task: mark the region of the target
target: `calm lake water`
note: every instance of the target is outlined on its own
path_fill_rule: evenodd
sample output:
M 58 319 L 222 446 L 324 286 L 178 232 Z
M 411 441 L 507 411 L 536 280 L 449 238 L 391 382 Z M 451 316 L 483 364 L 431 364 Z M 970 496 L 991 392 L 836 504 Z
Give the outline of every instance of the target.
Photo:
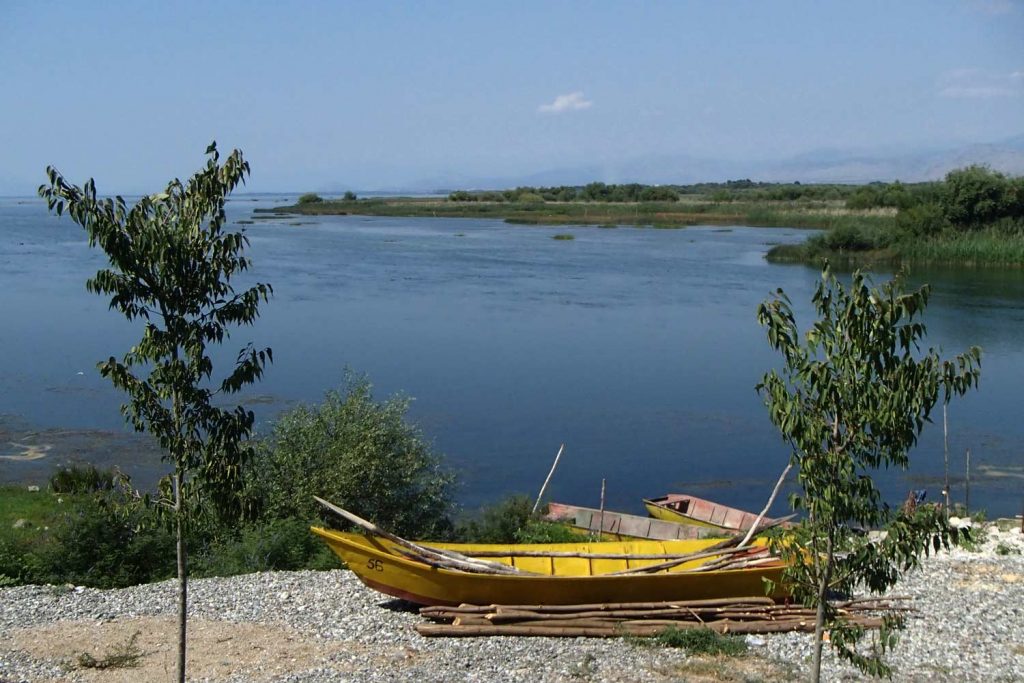
M 803 240 L 805 230 L 701 227 L 679 230 L 522 227 L 491 220 L 339 217 L 258 220 L 248 226 L 255 279 L 273 284 L 275 295 L 255 327 L 235 331 L 225 358 L 249 341 L 273 347 L 275 361 L 262 382 L 245 397 L 266 432 L 279 411 L 340 386 L 347 368 L 369 375 L 379 399 L 399 390 L 415 398 L 410 415 L 462 476 L 461 501 L 470 508 L 512 492 L 536 493 L 561 442 L 567 447 L 550 489 L 553 499 L 597 506 L 602 477 L 607 479 L 607 506 L 641 513 L 640 498 L 680 490 L 759 510 L 787 459 L 786 449 L 753 388 L 765 371 L 777 363 L 755 318 L 756 306 L 779 286 L 791 296 L 803 323 L 810 320 L 809 297 L 819 272 L 809 267 L 770 265 L 762 258 L 771 244 Z M 74 460 L 119 465 L 145 485 L 163 470 L 151 445 L 125 428 L 118 410 L 122 397 L 97 375 L 96 361 L 124 351 L 139 334 L 82 285 L 105 261 L 70 220 L 50 217 L 39 200 L 5 198 L 0 207 L 0 456 L 35 455 L 37 460 L 0 457 L 0 481 L 42 482 L 55 465 Z M 928 341 L 951 355 L 974 343 L 984 348 L 981 389 L 950 408 L 950 445 L 955 498 L 963 499 L 964 449 L 972 449 L 971 503 L 1001 516 L 1020 513 L 1024 488 L 1024 274 L 1017 272 L 915 271 L 911 281 L 933 284 Z M 943 479 L 941 411 L 912 456 L 912 471 L 885 473 L 880 480 L 886 498 L 898 503 L 910 488 L 924 488 L 937 500 Z M 232 220 L 250 220 L 253 208 L 287 203 L 295 196 L 240 196 L 229 204 Z M 555 241 L 552 235 L 569 232 L 575 240 Z

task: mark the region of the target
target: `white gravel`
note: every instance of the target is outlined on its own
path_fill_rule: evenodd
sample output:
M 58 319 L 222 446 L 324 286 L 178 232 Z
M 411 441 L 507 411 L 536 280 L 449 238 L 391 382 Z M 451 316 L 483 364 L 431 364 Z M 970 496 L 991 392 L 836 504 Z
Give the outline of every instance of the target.
M 417 635 L 412 627 L 421 621 L 416 612 L 363 587 L 350 572 L 278 572 L 191 581 L 191 615 L 192 619 L 268 625 L 287 633 L 297 633 L 331 654 L 304 667 L 302 661 L 277 674 L 244 667 L 216 680 L 331 681 L 600 681 L 654 681 L 689 680 L 684 652 L 646 647 L 619 640 L 515 638 L 429 639 Z M 912 596 L 918 612 L 910 617 L 899 647 L 890 657 L 896 681 L 1024 681 L 1024 553 L 1024 538 L 1019 531 L 999 532 L 993 528 L 979 553 L 959 549 L 927 559 L 924 568 L 905 578 L 893 593 Z M 94 674 L 68 669 L 55 657 L 35 657 L 9 646 L 15 635 L 29 628 L 57 624 L 102 624 L 135 618 L 173 615 L 175 611 L 176 583 L 170 581 L 118 590 L 32 586 L 0 589 L 0 683 L 60 680 L 107 680 Z M 805 679 L 811 648 L 809 634 L 781 634 L 752 639 L 751 655 L 772 661 L 775 671 Z M 827 653 L 825 680 L 857 680 L 860 676 Z M 997 546 L 1012 551 L 1008 554 L 996 553 Z

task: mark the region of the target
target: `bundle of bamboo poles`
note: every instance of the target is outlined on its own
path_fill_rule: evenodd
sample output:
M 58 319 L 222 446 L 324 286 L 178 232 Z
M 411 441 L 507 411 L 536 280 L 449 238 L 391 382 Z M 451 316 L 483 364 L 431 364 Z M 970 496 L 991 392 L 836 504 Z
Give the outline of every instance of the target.
M 420 623 L 416 628 L 421 635 L 435 637 L 520 636 L 587 637 L 653 636 L 669 628 L 686 629 L 707 628 L 720 633 L 755 634 L 814 630 L 815 611 L 800 605 L 778 604 L 766 597 L 740 597 L 723 599 L 636 603 L 607 603 L 576 605 L 471 605 L 422 607 L 419 613 L 433 623 Z M 839 614 L 850 623 L 869 628 L 881 627 L 883 613 L 910 611 L 903 597 L 855 599 L 836 604 Z

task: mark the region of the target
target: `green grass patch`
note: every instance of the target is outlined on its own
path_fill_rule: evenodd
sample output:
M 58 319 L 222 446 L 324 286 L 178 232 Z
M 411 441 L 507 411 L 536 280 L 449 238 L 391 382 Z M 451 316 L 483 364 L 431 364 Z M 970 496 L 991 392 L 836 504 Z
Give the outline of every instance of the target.
M 47 490 L 31 491 L 21 486 L 0 486 L 0 539 L 23 539 L 39 535 L 39 532 L 56 525 L 67 513 L 79 509 L 88 496 L 80 494 L 59 494 Z
M 734 656 L 744 654 L 747 649 L 746 641 L 736 636 L 720 634 L 708 628 L 690 628 L 682 629 L 671 626 L 650 639 L 650 644 L 663 647 L 684 649 L 690 655 L 707 655 L 711 656 L 720 655 Z

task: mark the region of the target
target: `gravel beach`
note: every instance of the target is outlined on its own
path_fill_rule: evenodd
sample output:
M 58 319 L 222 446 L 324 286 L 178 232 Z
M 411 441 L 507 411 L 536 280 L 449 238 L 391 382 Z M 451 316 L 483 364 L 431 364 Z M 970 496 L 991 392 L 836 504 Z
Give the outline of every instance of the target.
M 412 629 L 421 620 L 413 608 L 364 588 L 349 571 L 277 572 L 191 581 L 189 679 L 199 681 L 269 681 L 317 683 L 323 681 L 585 681 L 782 680 L 805 679 L 811 650 L 810 635 L 794 634 L 748 637 L 748 656 L 724 659 L 687 657 L 685 652 L 644 646 L 622 640 L 517 638 L 426 639 Z M 0 588 L 0 683 L 28 681 L 172 681 L 175 657 L 175 581 L 115 590 L 44 586 Z M 927 559 L 922 569 L 908 576 L 892 593 L 912 596 L 917 612 L 911 615 L 897 651 L 890 657 L 896 681 L 1024 681 L 1024 538 L 1018 529 L 1001 532 L 991 526 L 978 552 L 957 549 Z M 75 669 L 72 664 L 82 651 L 98 657 L 135 635 L 144 655 L 137 669 Z M 826 648 L 825 680 L 860 680 L 853 670 L 837 664 Z

